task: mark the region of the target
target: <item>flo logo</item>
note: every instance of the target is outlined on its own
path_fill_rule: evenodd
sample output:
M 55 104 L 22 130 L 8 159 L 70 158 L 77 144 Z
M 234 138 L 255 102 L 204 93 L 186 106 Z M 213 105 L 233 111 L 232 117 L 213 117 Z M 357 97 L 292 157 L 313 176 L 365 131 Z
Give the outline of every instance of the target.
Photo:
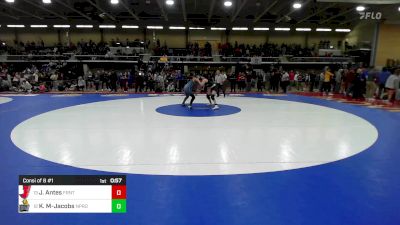
M 382 13 L 380 12 L 360 12 L 360 19 L 363 20 L 380 20 L 382 17 Z

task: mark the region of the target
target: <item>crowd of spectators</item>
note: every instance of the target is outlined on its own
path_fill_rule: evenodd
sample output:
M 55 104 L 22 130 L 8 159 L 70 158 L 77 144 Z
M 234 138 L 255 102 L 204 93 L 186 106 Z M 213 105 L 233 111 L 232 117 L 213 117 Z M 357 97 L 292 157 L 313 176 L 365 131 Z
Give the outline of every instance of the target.
M 265 87 L 272 92 L 302 91 L 315 92 L 319 92 L 326 95 L 333 94 L 338 94 L 355 99 L 364 99 L 368 98 L 383 99 L 392 102 L 396 100 L 400 100 L 400 69 L 393 68 L 391 69 L 385 68 L 381 71 L 371 68 L 356 67 L 348 68 L 338 68 L 332 71 L 328 66 L 322 71 L 309 70 L 301 71 L 293 71 L 295 70 L 286 71 L 281 68 L 272 68 L 261 77 L 257 80 L 262 80 Z
M 232 45 L 229 43 L 223 44 L 219 44 L 218 47 L 219 54 L 226 57 L 251 57 L 255 56 L 262 57 L 278 57 L 284 55 L 290 55 L 298 57 L 309 57 L 313 56 L 312 51 L 313 53 L 314 49 L 306 48 L 301 47 L 301 45 L 293 44 L 287 45 L 289 44 L 281 44 L 281 45 L 270 43 L 266 43 L 258 45 L 240 44 L 239 45 L 236 41 L 234 45 Z
M 166 41 L 162 45 L 158 38 L 155 43 L 151 45 L 150 41 L 145 42 L 138 40 L 131 41 L 128 39 L 121 41 L 117 38 L 107 42 L 95 42 L 91 40 L 87 41 L 82 40 L 76 43 L 63 44 L 59 43 L 53 46 L 45 45 L 44 41 L 34 42 L 28 41 L 25 43 L 22 42 L 16 43 L 12 46 L 0 40 L 0 54 L 7 53 L 11 55 L 61 55 L 65 53 L 72 53 L 78 55 L 103 55 L 107 56 L 118 55 L 135 56 L 140 53 L 144 53 L 144 49 L 151 49 L 153 54 L 157 56 L 181 56 L 212 57 L 213 51 L 211 44 L 207 42 L 202 46 L 196 42 L 187 44 L 186 48 L 168 48 Z M 257 45 L 253 44 L 246 44 L 235 42 L 234 44 L 228 43 L 219 43 L 216 47 L 214 53 L 226 57 L 276 57 L 283 56 L 306 57 L 318 56 L 317 50 L 321 48 L 330 48 L 330 41 L 321 41 L 318 46 L 314 46 L 311 48 L 303 47 L 298 44 L 282 44 L 266 43 Z M 132 51 L 124 51 L 118 50 L 115 52 L 110 51 L 110 47 L 124 47 Z
M 67 69 L 65 64 L 53 63 L 43 65 L 39 68 L 33 64 L 21 71 L 18 71 L 11 65 L 4 64 L 0 66 L 0 91 L 7 91 L 27 93 L 37 92 L 41 93 L 51 91 L 98 91 L 109 92 L 126 91 L 144 92 L 181 91 L 185 82 L 186 77 L 182 73 L 180 69 L 174 68 L 167 66 L 158 66 L 157 63 L 147 64 L 142 64 L 141 66 L 127 70 L 119 70 L 109 69 L 111 70 L 99 69 L 92 70 L 85 72 L 68 68 Z
M 157 40 L 154 49 L 153 48 L 154 55 L 159 56 L 165 56 L 163 55 L 170 56 L 194 56 L 207 57 L 211 57 L 212 55 L 212 47 L 210 43 L 206 42 L 204 45 L 204 47 L 200 47 L 199 43 L 196 42 L 187 44 L 186 48 L 168 48 L 167 44 L 165 43 L 161 47 L 160 42 L 160 40 Z
M 217 54 L 226 57 L 278 57 L 284 55 L 289 55 L 297 57 L 309 57 L 314 56 L 315 47 L 313 48 L 304 48 L 297 44 L 281 44 L 281 45 L 270 43 L 266 43 L 258 45 L 242 44 L 238 44 L 236 41 L 233 45 L 230 43 L 219 43 L 217 47 L 218 52 Z M 180 48 L 169 48 L 165 42 L 161 47 L 159 40 L 157 40 L 157 43 L 154 49 L 154 55 L 163 56 L 163 55 L 170 56 L 191 56 L 212 57 L 212 47 L 210 43 L 206 42 L 203 47 L 200 47 L 199 43 L 189 43 L 184 49 Z
M 143 52 L 148 45 L 149 44 L 139 40 L 130 41 L 129 38 L 122 42 L 117 38 L 116 40 L 112 39 L 109 43 L 105 42 L 99 42 L 97 43 L 91 40 L 87 41 L 82 40 L 76 43 L 70 42 L 69 44 L 63 45 L 61 43 L 51 46 L 46 45 L 43 41 L 38 42 L 34 42 L 28 41 L 26 43 L 22 42 L 15 42 L 14 45 L 10 45 L 5 42 L 0 40 L 0 54 L 19 55 L 61 55 L 65 53 L 72 53 L 78 55 L 104 55 L 111 54 L 110 47 L 118 47 L 131 48 L 132 50 L 129 54 L 125 53 L 127 51 L 122 51 L 118 50 L 112 54 L 117 55 L 129 55 L 133 56 Z
M 216 50 L 214 53 L 226 57 L 277 57 L 285 55 L 288 55 L 296 57 L 309 57 L 318 56 L 318 53 L 314 53 L 320 48 L 325 48 L 329 49 L 331 47 L 329 41 L 321 41 L 318 48 L 314 46 L 311 48 L 303 47 L 298 44 L 282 44 L 266 43 L 258 45 L 252 44 L 245 44 L 236 42 L 233 44 L 229 43 L 219 43 Z M 168 48 L 166 41 L 162 46 L 158 39 L 152 52 L 157 56 L 192 56 L 211 57 L 213 54 L 211 43 L 206 42 L 202 48 L 197 42 L 188 44 L 185 48 Z
M 17 72 L 12 65 L 3 64 L 0 68 L 0 91 L 25 92 L 70 91 L 137 92 L 180 92 L 190 75 L 197 75 L 205 77 L 210 80 L 216 80 L 215 75 L 223 75 L 218 80 L 221 92 L 233 92 L 268 91 L 274 93 L 285 92 L 318 92 L 326 94 L 339 94 L 356 99 L 374 98 L 385 99 L 389 101 L 400 100 L 400 69 L 389 69 L 385 68 L 381 71 L 359 67 L 331 69 L 327 67 L 323 71 L 309 70 L 285 70 L 281 67 L 273 67 L 254 70 L 251 64 L 237 66 L 237 70 L 233 73 L 221 68 L 221 72 L 213 70 L 202 71 L 202 73 L 184 74 L 181 67 L 172 67 L 171 65 L 154 63 L 146 64 L 142 63 L 138 66 L 128 70 L 110 70 L 98 69 L 90 70 L 85 73 L 81 71 L 68 68 L 66 64 L 54 63 L 45 64 L 40 67 L 33 65 Z
M 52 88 L 55 83 L 51 82 L 58 79 L 63 80 L 74 78 L 76 76 L 70 71 L 64 75 L 65 74 L 59 71 L 62 71 L 63 64 L 54 63 L 44 64 L 39 68 L 34 65 L 28 67 L 21 71 L 17 71 L 11 63 L 11 65 L 3 64 L 0 67 L 0 91 L 25 92 L 25 93 L 38 92 L 43 92 L 48 91 Z

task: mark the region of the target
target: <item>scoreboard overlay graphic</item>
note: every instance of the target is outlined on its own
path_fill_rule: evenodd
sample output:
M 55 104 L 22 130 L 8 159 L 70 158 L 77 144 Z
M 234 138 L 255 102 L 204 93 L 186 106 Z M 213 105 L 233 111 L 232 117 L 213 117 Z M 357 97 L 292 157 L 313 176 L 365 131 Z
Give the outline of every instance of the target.
M 39 176 L 20 175 L 19 178 L 19 196 L 18 200 L 20 213 L 126 213 L 126 176 L 121 175 L 107 176 L 79 176 L 67 175 L 51 176 L 47 175 Z

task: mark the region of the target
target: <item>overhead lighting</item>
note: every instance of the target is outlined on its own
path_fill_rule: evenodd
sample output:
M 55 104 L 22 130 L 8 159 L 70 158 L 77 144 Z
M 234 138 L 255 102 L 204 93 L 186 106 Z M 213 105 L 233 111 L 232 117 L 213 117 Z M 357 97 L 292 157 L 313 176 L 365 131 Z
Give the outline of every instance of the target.
M 319 32 L 329 32 L 333 30 L 329 28 L 328 28 L 317 28 L 316 31 Z
M 99 28 L 108 29 L 113 29 L 117 27 L 114 25 L 99 25 Z
M 307 32 L 312 30 L 310 29 L 312 28 L 296 28 L 296 31 L 307 31 Z
M 14 3 L 14 0 L 4 0 L 8 3 Z
M 53 25 L 54 28 L 70 28 L 70 25 Z
M 168 5 L 174 5 L 174 0 L 166 0 L 165 4 L 166 3 Z
M 31 28 L 46 28 L 49 26 L 47 25 L 30 25 Z
M 301 3 L 294 3 L 293 6 L 294 7 L 292 8 L 299 9 L 303 6 L 302 5 Z
M 225 1 L 224 4 L 224 6 L 229 7 L 231 7 L 233 3 L 231 2 L 233 1 Z
M 211 30 L 226 30 L 226 28 L 220 27 L 211 27 Z
M 361 11 L 360 12 L 365 10 L 365 7 L 363 6 L 357 6 L 356 9 L 357 11 Z
M 290 31 L 290 28 L 282 28 L 278 27 L 273 30 L 277 31 Z
M 189 30 L 203 30 L 206 28 L 200 27 L 189 27 Z
M 185 30 L 186 28 L 187 27 L 174 26 L 170 26 L 169 29 L 172 30 Z
M 110 3 L 116 5 L 114 4 L 119 4 L 119 0 L 111 0 Z
M 266 31 L 271 30 L 269 28 L 265 27 L 254 27 L 253 30 L 256 31 Z
M 347 33 L 352 31 L 350 30 L 352 29 L 335 29 L 335 32 L 347 32 Z
M 398 11 L 400 11 L 400 7 L 399 6 Z
M 50 4 L 51 2 L 51 0 L 43 0 L 41 1 L 45 4 Z
M 232 30 L 241 31 L 246 31 L 249 29 L 246 27 L 232 27 Z
M 163 26 L 147 26 L 147 29 L 163 29 Z
M 8 28 L 23 28 L 26 26 L 24 25 L 7 25 Z
M 122 25 L 122 28 L 125 29 L 137 29 L 140 27 L 136 25 Z
M 76 25 L 76 28 L 93 28 L 93 25 Z

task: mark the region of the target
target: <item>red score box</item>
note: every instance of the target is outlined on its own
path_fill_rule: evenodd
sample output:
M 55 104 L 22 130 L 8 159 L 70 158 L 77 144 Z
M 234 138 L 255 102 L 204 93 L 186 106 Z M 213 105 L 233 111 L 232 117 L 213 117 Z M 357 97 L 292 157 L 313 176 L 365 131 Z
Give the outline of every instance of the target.
M 112 188 L 112 199 L 126 199 L 126 185 L 113 185 Z

